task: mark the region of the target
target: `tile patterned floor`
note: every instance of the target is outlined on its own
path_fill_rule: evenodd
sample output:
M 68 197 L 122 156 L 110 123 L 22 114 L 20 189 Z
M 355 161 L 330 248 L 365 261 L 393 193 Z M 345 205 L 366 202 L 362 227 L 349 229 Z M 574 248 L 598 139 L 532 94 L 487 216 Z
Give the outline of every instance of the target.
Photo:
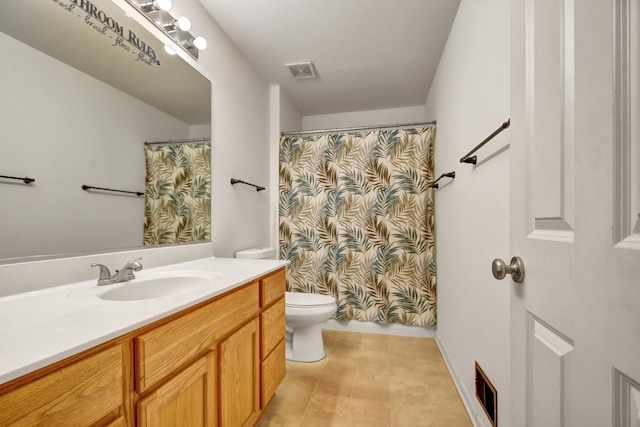
M 311 364 L 287 361 L 287 375 L 256 426 L 316 427 L 375 427 L 379 426 L 408 427 L 430 426 L 435 427 L 468 427 L 472 425 L 434 339 L 331 331 L 323 331 L 326 355 L 324 360 Z

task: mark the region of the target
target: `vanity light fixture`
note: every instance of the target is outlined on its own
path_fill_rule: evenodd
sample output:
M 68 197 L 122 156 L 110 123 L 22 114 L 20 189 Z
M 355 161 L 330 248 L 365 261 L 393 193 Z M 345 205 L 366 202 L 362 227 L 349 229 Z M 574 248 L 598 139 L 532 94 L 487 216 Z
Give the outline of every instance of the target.
M 151 12 L 160 10 L 167 11 L 171 9 L 172 5 L 172 0 L 154 0 L 152 1 L 140 2 L 139 7 L 144 12 Z
M 131 5 L 137 9 L 152 23 L 179 46 L 197 60 L 199 55 L 199 50 L 204 50 L 207 46 L 206 40 L 200 36 L 194 36 L 189 32 L 192 26 L 191 22 L 187 17 L 183 16 L 176 18 L 169 12 L 171 5 L 171 0 L 125 0 Z M 165 46 L 165 51 L 170 54 L 169 50 L 176 53 L 172 47 Z

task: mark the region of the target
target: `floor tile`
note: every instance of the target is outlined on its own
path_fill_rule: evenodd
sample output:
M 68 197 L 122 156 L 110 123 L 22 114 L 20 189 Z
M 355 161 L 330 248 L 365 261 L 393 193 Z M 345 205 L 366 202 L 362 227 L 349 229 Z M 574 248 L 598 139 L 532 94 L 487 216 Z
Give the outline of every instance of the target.
M 305 416 L 306 417 L 329 420 L 349 419 L 349 405 L 350 399 L 349 397 L 319 393 L 314 393 L 311 397 Z
M 390 408 L 388 403 L 364 399 L 351 398 L 349 406 L 349 415 L 355 423 L 363 425 L 389 425 L 390 421 Z
M 265 412 L 284 414 L 298 415 L 300 416 L 304 415 L 311 397 L 311 392 L 306 392 L 292 389 L 288 389 L 285 387 L 280 387 L 265 409 Z
M 359 362 L 356 370 L 351 397 L 383 402 L 389 402 L 389 392 L 390 388 L 389 367 L 372 363 L 371 364 Z
M 290 414 L 284 415 L 278 413 L 264 412 L 256 424 L 256 427 L 297 427 L 301 425 L 302 419 L 302 415 L 294 415 Z
M 437 423 L 435 415 L 428 401 L 426 404 L 406 404 L 402 403 L 396 404 L 391 404 L 391 427 L 436 427 Z
M 337 396 L 350 397 L 352 392 L 355 373 L 355 367 L 351 370 L 342 370 L 323 375 L 318 382 L 314 392 L 318 393 Z
M 354 423 L 351 420 L 338 417 L 330 419 L 326 418 L 316 418 L 306 416 L 308 417 L 304 417 L 300 425 L 302 427 L 355 427 Z
M 474 427 L 467 413 L 465 412 L 450 412 L 446 413 L 440 412 L 436 412 L 436 418 L 438 427 Z

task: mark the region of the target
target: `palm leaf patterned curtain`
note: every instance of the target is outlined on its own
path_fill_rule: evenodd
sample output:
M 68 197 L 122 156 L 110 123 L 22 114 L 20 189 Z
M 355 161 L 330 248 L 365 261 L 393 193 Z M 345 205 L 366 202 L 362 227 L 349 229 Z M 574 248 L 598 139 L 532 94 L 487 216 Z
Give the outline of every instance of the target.
M 430 326 L 436 324 L 436 279 L 433 190 L 427 186 L 433 181 L 435 128 L 378 131 L 353 134 L 344 133 L 307 136 L 282 137 L 280 145 L 279 187 L 279 234 L 280 258 L 291 261 L 287 278 L 287 290 L 332 295 L 338 300 L 337 320 L 355 320 Z
M 146 172 L 144 234 L 144 245 L 151 245 L 179 243 L 206 240 L 210 240 L 211 198 L 210 194 L 211 170 L 211 143 L 201 144 L 177 144 L 161 146 L 145 146 Z

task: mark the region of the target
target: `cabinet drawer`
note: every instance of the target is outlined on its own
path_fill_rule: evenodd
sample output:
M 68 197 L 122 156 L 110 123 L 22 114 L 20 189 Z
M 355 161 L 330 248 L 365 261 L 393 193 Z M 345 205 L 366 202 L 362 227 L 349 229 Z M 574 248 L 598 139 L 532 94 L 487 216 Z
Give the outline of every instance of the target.
M 286 289 L 286 273 L 284 268 L 260 280 L 260 298 L 261 307 L 266 307 L 283 296 Z
M 260 315 L 261 335 L 261 358 L 264 359 L 285 336 L 286 321 L 285 318 L 285 299 L 281 298 L 280 300 L 267 309 Z
M 119 345 L 80 360 L 5 394 L 0 397 L 0 425 L 45 425 L 84 426 L 91 425 L 111 414 L 115 414 L 124 404 L 123 387 L 123 348 Z
M 285 377 L 286 371 L 285 346 L 285 340 L 283 339 L 277 344 L 275 348 L 261 364 L 262 391 L 261 396 L 261 409 L 264 409 L 274 394 L 277 388 Z
M 135 338 L 135 369 L 136 391 L 142 392 L 180 367 L 198 354 L 212 348 L 214 344 L 233 330 L 249 320 L 256 317 L 258 310 L 258 283 L 254 282 L 205 306 L 184 315 Z

